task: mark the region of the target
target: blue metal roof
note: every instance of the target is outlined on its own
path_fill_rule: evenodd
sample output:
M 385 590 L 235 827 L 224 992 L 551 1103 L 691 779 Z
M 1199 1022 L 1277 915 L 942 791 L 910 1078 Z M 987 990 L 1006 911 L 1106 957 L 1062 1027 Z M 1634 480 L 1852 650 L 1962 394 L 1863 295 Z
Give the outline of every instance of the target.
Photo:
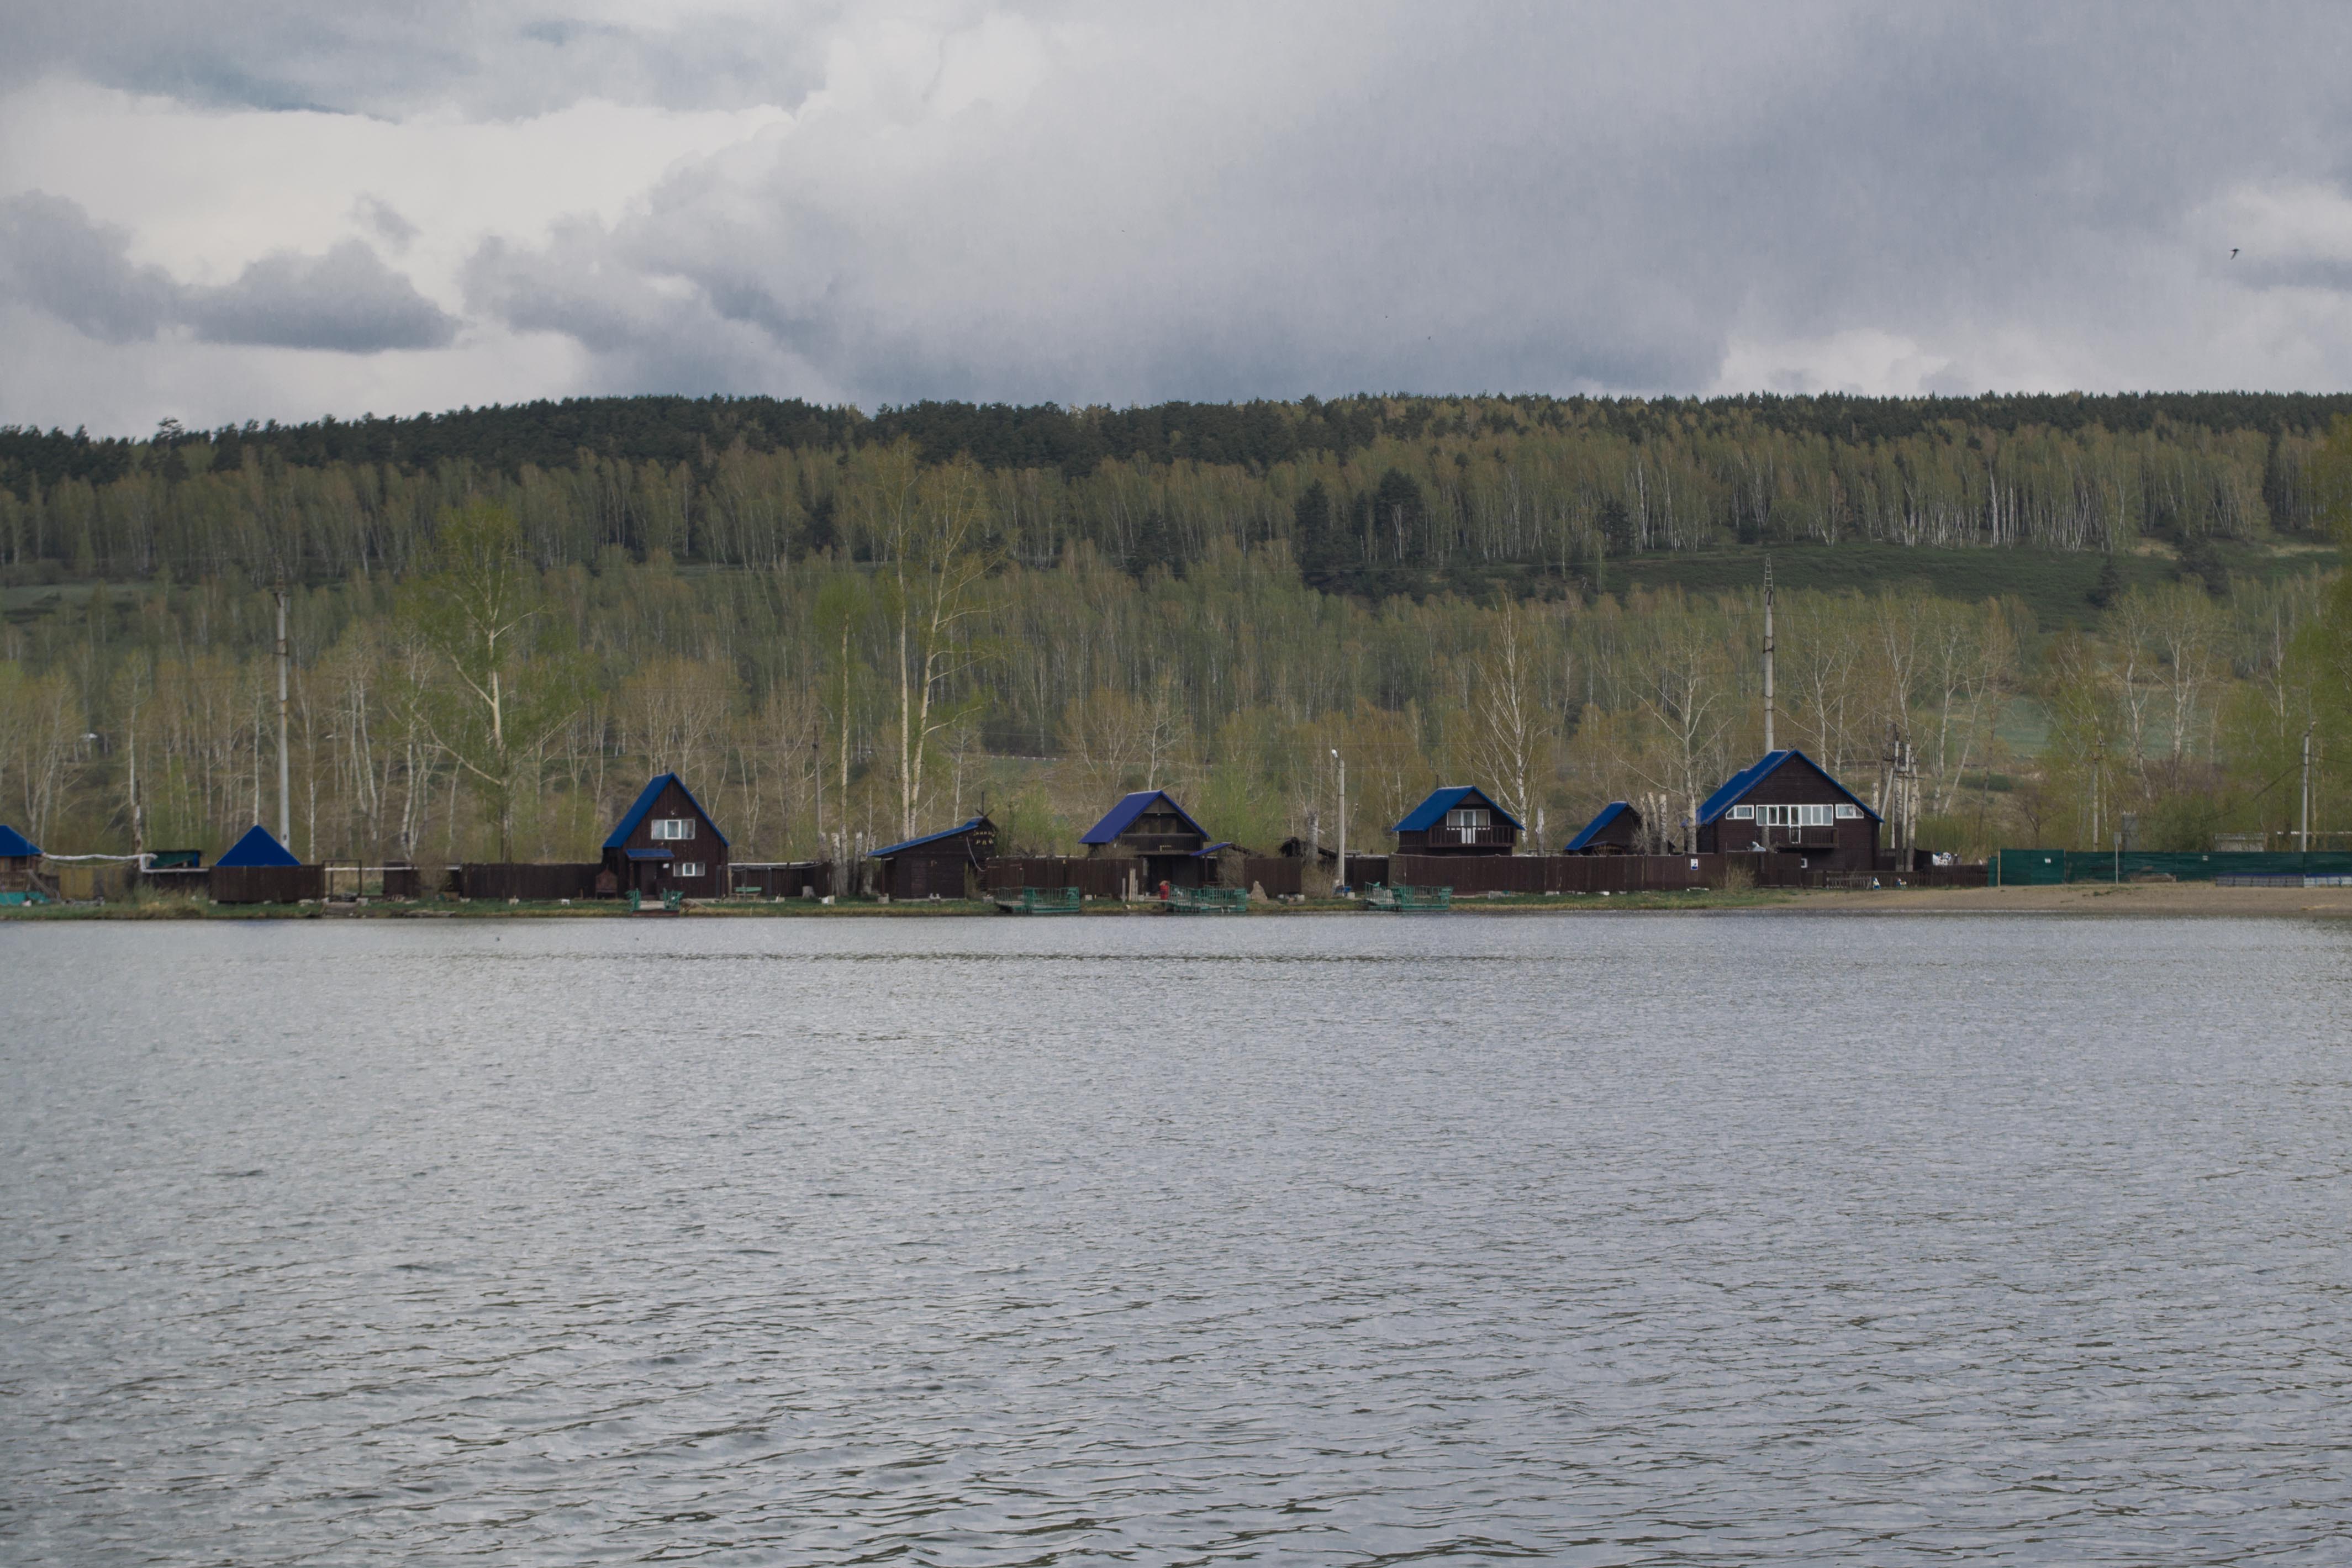
M 1562 853 L 1577 852 L 1586 847 L 1620 817 L 1633 810 L 1629 802 L 1619 800 L 1605 805 L 1585 827 L 1563 847 Z
M 287 850 L 263 827 L 257 824 L 215 862 L 219 867 L 284 867 L 299 865 L 299 861 Z
M 668 861 L 674 858 L 673 852 L 667 848 L 629 848 L 623 852 L 625 859 L 632 861 Z
M 0 823 L 0 858 L 38 857 L 42 852 L 14 829 Z
M 1213 843 L 1209 843 L 1200 850 L 1192 852 L 1194 858 L 1212 857 L 1219 852 L 1233 847 L 1233 841 L 1223 841 Z
M 958 826 L 908 840 L 869 852 L 869 858 L 887 857 L 910 849 L 967 833 L 978 828 L 987 821 L 984 816 L 977 816 Z
M 1080 842 L 1090 844 L 1110 844 L 1156 801 L 1162 801 L 1193 831 L 1207 838 L 1206 831 L 1163 791 L 1155 789 L 1130 793 L 1122 798 L 1096 825 L 1081 836 Z
M 608 850 L 625 848 L 627 841 L 648 813 L 667 785 L 675 782 L 722 846 L 730 842 L 675 773 L 666 773 L 649 781 L 602 846 Z
M 1444 824 L 1446 813 L 1465 800 L 1474 796 L 1490 809 L 1503 821 L 1517 829 L 1524 826 L 1482 789 L 1472 786 L 1441 788 L 1434 791 L 1389 831 L 1392 832 L 1423 831 Z
M 1726 782 L 1701 805 L 1697 818 L 1699 827 L 1715 821 L 1733 805 L 1738 803 L 1766 778 L 1793 759 L 1803 762 L 1874 822 L 1884 819 L 1798 748 L 1774 750 Z

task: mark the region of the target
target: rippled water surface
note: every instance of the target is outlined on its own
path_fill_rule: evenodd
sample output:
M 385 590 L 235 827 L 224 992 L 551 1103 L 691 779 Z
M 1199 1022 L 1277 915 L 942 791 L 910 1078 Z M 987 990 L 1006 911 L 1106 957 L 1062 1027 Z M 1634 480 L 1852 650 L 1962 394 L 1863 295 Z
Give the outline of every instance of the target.
M 942 1563 L 2352 1562 L 2352 931 L 2292 923 L 1458 915 L 1428 919 L 835 920 L 0 926 L 0 1560 L 19 1563 L 708 1561 Z

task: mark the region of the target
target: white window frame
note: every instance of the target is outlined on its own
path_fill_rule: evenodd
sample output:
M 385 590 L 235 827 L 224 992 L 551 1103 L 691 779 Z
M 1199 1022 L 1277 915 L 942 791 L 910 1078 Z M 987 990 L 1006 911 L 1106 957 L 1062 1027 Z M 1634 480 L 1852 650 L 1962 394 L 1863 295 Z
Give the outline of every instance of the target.
M 1835 819 L 1841 821 L 1860 821 L 1864 813 L 1858 806 L 1849 803 L 1838 803 L 1835 808 Z
M 696 837 L 694 818 L 673 819 L 653 819 L 651 825 L 651 837 L 656 841 L 690 841 Z
M 705 862 L 691 861 L 673 862 L 673 875 L 681 878 L 700 878 L 706 873 Z
M 1743 804 L 1732 806 L 1728 814 L 1731 820 L 1752 821 L 1756 817 L 1756 808 L 1752 805 Z
M 1446 826 L 1457 830 L 1487 828 L 1492 825 L 1490 813 L 1486 808 L 1454 808 L 1448 810 Z

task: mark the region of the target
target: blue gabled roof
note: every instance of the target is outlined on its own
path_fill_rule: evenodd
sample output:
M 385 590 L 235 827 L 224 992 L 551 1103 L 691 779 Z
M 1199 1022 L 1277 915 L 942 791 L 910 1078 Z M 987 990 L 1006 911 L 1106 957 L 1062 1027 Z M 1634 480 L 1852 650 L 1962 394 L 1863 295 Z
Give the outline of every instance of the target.
M 300 862 L 263 827 L 256 824 L 232 848 L 218 858 L 215 864 L 224 867 L 280 867 L 298 866 Z
M 1795 747 L 1771 751 L 1751 766 L 1730 779 L 1701 804 L 1696 821 L 1700 827 L 1715 821 L 1766 778 L 1792 760 L 1802 761 L 1874 821 L 1883 821 L 1883 818 L 1820 766 Z
M 38 857 L 42 852 L 9 825 L 0 824 L 0 858 Z
M 1474 786 L 1442 788 L 1434 791 L 1389 831 L 1392 832 L 1423 831 L 1443 824 L 1447 812 L 1473 795 L 1493 810 L 1499 819 L 1515 828 L 1523 828 L 1522 824 L 1483 790 Z
M 605 841 L 603 847 L 609 850 L 625 848 L 628 839 L 642 822 L 667 784 L 676 783 L 723 847 L 730 841 L 675 773 L 667 773 L 650 780 Z
M 1169 809 L 1205 840 L 1207 831 L 1163 791 L 1155 789 L 1133 792 L 1125 796 L 1092 828 L 1080 837 L 1080 842 L 1090 844 L 1110 844 L 1156 801 L 1165 801 Z
M 869 852 L 869 858 L 885 857 L 917 847 L 953 837 L 971 831 L 987 821 L 983 816 L 977 816 L 958 826 L 908 840 Z
M 1562 853 L 1574 853 L 1586 847 L 1620 817 L 1633 810 L 1629 802 L 1619 800 L 1607 804 L 1563 847 Z

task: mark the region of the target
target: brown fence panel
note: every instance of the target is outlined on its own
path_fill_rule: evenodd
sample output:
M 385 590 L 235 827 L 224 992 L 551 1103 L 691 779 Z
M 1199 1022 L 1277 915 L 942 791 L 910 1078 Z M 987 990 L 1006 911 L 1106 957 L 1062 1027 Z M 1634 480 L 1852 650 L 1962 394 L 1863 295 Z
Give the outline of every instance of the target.
M 285 867 L 226 867 L 215 865 L 207 873 L 211 898 L 221 904 L 283 904 L 320 898 L 322 894 L 321 867 L 313 864 Z
M 1276 857 L 1248 857 L 1244 860 L 1244 884 L 1258 887 L 1270 898 L 1301 895 L 1304 890 L 1304 861 Z
M 1388 885 L 1391 882 L 1392 858 L 1385 855 L 1352 855 L 1346 856 L 1347 874 L 1344 879 L 1349 885 L 1360 888 L 1374 884 Z
M 979 878 L 983 889 L 1076 887 L 1087 897 L 1112 898 L 1123 896 L 1129 875 L 1141 879 L 1143 864 L 1137 859 L 1111 857 L 996 857 L 986 862 Z
M 390 865 L 383 868 L 383 895 L 387 898 L 413 899 L 420 894 L 421 880 L 418 868 L 413 865 Z
M 595 878 L 603 867 L 598 863 L 473 862 L 459 869 L 459 886 L 463 896 L 473 899 L 500 900 L 512 899 L 540 902 L 593 897 Z

